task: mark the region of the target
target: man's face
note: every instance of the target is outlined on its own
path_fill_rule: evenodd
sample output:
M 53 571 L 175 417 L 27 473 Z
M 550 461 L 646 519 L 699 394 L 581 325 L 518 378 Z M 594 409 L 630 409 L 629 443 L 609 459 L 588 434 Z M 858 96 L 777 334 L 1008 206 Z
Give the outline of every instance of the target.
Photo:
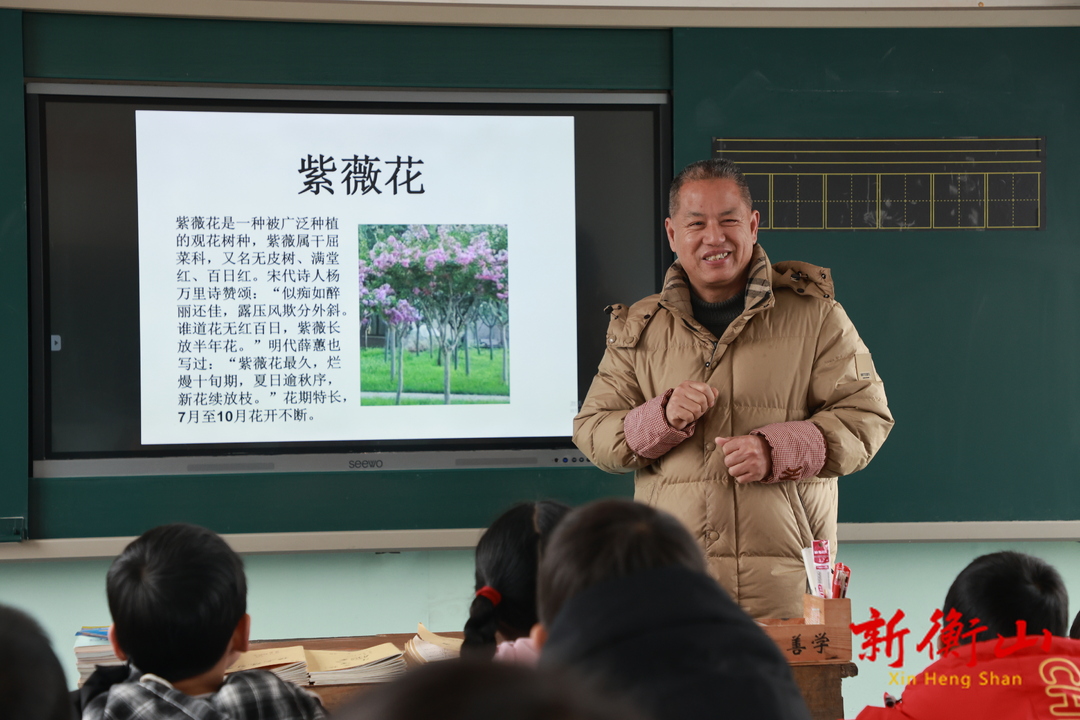
M 678 256 L 695 293 L 705 302 L 718 302 L 733 297 L 745 288 L 753 246 L 757 241 L 759 213 L 748 208 L 735 181 L 726 179 L 711 179 L 686 182 L 680 189 L 676 212 L 664 222 L 671 248 Z

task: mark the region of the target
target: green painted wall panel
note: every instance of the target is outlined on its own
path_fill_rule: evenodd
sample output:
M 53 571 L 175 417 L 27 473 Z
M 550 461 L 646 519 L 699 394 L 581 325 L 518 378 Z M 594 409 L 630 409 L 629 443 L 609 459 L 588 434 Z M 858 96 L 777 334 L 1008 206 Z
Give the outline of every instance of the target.
M 27 13 L 26 18 L 26 73 L 29 77 L 144 81 L 462 88 L 636 89 L 663 90 L 670 88 L 670 32 L 663 30 L 614 30 L 370 25 L 201 20 Z
M 632 495 L 632 476 L 609 475 L 592 467 L 569 469 L 418 472 L 399 471 L 387 472 L 100 478 L 38 479 L 31 481 L 32 537 L 46 538 L 137 535 L 158 524 L 180 521 L 195 522 L 222 533 L 291 532 L 484 527 L 509 505 L 522 500 L 553 498 L 577 505 L 599 497 Z
M 27 514 L 26 478 L 29 472 L 28 332 L 26 178 L 22 58 L 21 11 L 0 9 L 0 254 L 4 258 L 0 265 L 0 325 L 3 330 L 4 342 L 0 348 L 0 442 L 0 541 L 18 540 L 22 532 L 22 522 L 6 518 L 25 518 Z

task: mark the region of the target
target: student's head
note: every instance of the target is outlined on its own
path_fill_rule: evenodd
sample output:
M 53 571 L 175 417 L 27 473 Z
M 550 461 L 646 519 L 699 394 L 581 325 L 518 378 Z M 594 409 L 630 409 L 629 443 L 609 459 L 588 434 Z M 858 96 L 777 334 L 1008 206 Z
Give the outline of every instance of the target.
M 0 717 L 22 720 L 70 720 L 72 713 L 64 673 L 44 633 L 35 621 L 24 613 L 9 607 L 0 606 Z
M 537 621 L 536 588 L 539 559 L 548 538 L 558 522 L 571 510 L 568 505 L 554 501 L 537 501 L 515 505 L 495 520 L 479 540 L 476 551 L 475 588 L 478 593 L 472 601 L 469 618 L 464 629 L 463 655 L 489 657 L 494 654 L 496 630 L 508 640 L 526 636 Z
M 706 572 L 704 556 L 691 535 L 679 521 L 667 513 L 634 501 L 613 499 L 597 501 L 573 511 L 562 521 L 552 536 L 542 559 L 538 583 L 538 606 L 540 622 L 549 628 L 565 603 L 583 591 L 599 583 L 649 570 L 677 565 L 702 574 Z
M 1018 552 L 1005 551 L 977 557 L 959 574 L 949 589 L 942 609 L 946 616 L 954 609 L 961 614 L 963 626 L 967 630 L 972 619 L 977 617 L 988 629 L 974 637 L 975 641 L 992 639 L 997 636 L 1014 637 L 1017 632 L 1016 621 L 1026 620 L 1026 634 L 1031 635 L 1041 634 L 1045 629 L 1055 636 L 1064 636 L 1068 626 L 1068 597 L 1062 578 L 1054 568 L 1041 559 Z M 971 642 L 972 638 L 961 638 L 961 643 Z
M 363 694 L 353 705 L 335 714 L 337 720 L 426 720 L 435 717 L 445 720 L 632 720 L 641 720 L 634 709 L 571 677 L 512 664 L 471 662 L 450 660 L 421 666 L 394 682 Z
M 107 577 L 107 595 L 113 622 L 112 634 L 114 643 L 139 670 L 157 675 L 171 682 L 194 677 L 214 668 L 230 649 L 234 634 L 246 616 L 246 580 L 241 559 L 218 535 L 204 528 L 187 524 L 172 524 L 154 528 L 133 541 L 112 564 Z

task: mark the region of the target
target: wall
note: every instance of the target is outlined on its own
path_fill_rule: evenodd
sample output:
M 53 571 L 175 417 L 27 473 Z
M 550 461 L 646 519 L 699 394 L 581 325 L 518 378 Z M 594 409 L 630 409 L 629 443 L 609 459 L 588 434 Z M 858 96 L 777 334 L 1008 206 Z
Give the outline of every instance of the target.
M 340 636 L 414 632 L 419 621 L 435 631 L 462 630 L 472 592 L 473 552 L 465 550 L 396 553 L 343 553 L 252 555 L 244 557 L 249 589 L 248 610 L 252 617 L 252 639 Z M 107 559 L 0 563 L 0 602 L 26 610 L 45 627 L 73 688 L 78 677 L 73 650 L 74 634 L 81 626 L 107 625 L 110 621 L 105 590 L 105 576 L 111 561 Z
M 419 620 L 436 630 L 453 630 L 462 627 L 471 591 L 471 553 L 466 550 L 393 554 L 349 553 L 248 556 L 247 561 L 254 635 L 260 639 L 412 631 Z M 898 607 L 907 614 L 906 626 L 911 629 L 904 672 L 916 672 L 927 662 L 915 655 L 914 646 L 928 625 L 928 618 L 957 572 L 976 555 L 1006 547 L 992 543 L 956 543 L 948 544 L 849 544 L 841 549 L 840 557 L 854 568 L 853 617 L 856 622 L 867 619 L 871 605 L 889 618 Z M 108 623 L 104 594 L 105 560 L 0 563 L 0 601 L 28 610 L 44 624 L 73 682 L 75 676 L 71 636 L 80 625 Z M 860 676 L 845 682 L 848 716 L 854 716 L 862 705 L 881 702 L 881 692 L 900 690 L 889 686 L 888 660 L 859 663 Z M 25 397 L 11 397 L 4 418 L 20 420 L 3 426 L 4 434 L 18 451 L 5 453 L 2 469 L 6 471 L 23 465 Z M 16 240 L 26 235 L 17 215 L 23 199 L 5 192 L 0 214 L 6 259 L 26 251 Z M 1080 565 L 1080 551 L 1074 542 L 1009 544 L 1009 546 L 1042 556 L 1067 573 Z M 21 153 L 21 113 L 6 113 L 9 124 L 0 126 L 0 148 L 6 153 Z M 4 334 L 24 333 L 25 300 L 3 303 Z M 14 57 L 0 60 L 0 87 L 10 98 L 22 75 L 20 60 Z M 0 11 L 0 38 L 9 41 L 18 34 L 19 13 Z M 12 367 L 25 362 L 24 342 L 6 345 Z M 23 169 L 7 164 L 0 180 L 20 177 Z M 1067 576 L 1072 595 L 1080 598 L 1080 580 Z M 8 272 L 21 272 L 24 261 L 5 263 Z M 18 382 L 4 387 L 16 395 L 24 394 Z M 95 57 L 90 51 L 80 51 L 83 58 Z
M 249 584 L 249 611 L 253 617 L 252 636 L 261 639 L 357 635 L 414 631 L 418 621 L 439 632 L 463 628 L 472 589 L 472 552 L 457 550 L 393 554 L 339 553 L 246 556 L 245 560 Z M 1073 600 L 1070 619 L 1080 606 L 1080 546 L 1074 542 L 1037 543 L 939 543 L 847 544 L 840 549 L 839 558 L 854 569 L 851 591 L 853 623 L 869 620 L 869 607 L 877 608 L 887 621 L 900 608 L 906 616 L 899 626 L 911 629 L 905 647 L 904 673 L 917 673 L 930 662 L 914 649 L 930 626 L 929 618 L 958 572 L 977 555 L 1009 548 L 1043 557 L 1062 572 Z M 43 624 L 73 686 L 77 677 L 72 642 L 79 626 L 109 623 L 104 586 L 109 560 L 86 560 L 13 563 L 0 563 L 0 602 L 27 610 Z M 860 675 L 844 681 L 845 715 L 852 718 L 867 704 L 880 705 L 883 691 L 898 695 L 904 689 L 890 683 L 892 657 L 857 662 Z
M 50 12 L 89 12 L 105 14 L 138 14 L 156 16 L 343 22 L 568 27 L 910 27 L 986 26 L 1037 27 L 1077 24 L 1080 12 L 1070 0 L 987 0 L 977 3 L 966 0 L 771 0 L 687 0 L 676 4 L 662 0 L 578 0 L 570 4 L 562 0 L 481 0 L 469 3 L 451 0 L 197 0 L 0 0 L 0 7 L 13 7 Z

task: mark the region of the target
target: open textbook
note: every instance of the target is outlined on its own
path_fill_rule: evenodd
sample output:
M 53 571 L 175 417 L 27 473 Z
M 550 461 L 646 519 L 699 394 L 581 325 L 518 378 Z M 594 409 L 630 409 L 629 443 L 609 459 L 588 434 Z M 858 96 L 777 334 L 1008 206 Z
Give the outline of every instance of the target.
M 459 638 L 454 638 L 438 635 L 428 630 L 422 623 L 418 623 L 418 631 L 416 636 L 406 643 L 405 654 L 409 661 L 418 664 L 455 658 L 460 656 L 460 650 L 463 640 Z

